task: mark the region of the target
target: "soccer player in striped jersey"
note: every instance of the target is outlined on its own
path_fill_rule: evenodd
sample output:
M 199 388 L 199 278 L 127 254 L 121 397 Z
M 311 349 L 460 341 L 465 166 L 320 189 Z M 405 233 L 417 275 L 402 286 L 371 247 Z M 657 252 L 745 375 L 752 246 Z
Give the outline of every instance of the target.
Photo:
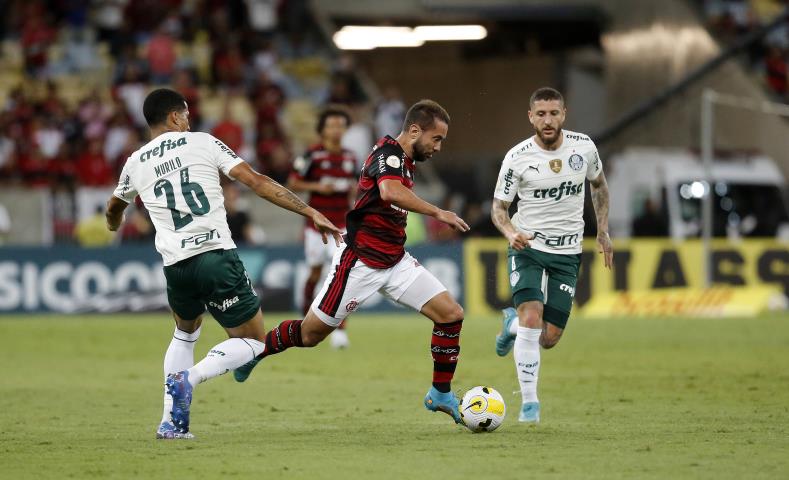
M 349 150 L 342 148 L 341 141 L 350 124 L 350 116 L 345 110 L 338 107 L 331 107 L 324 110 L 318 118 L 317 131 L 320 137 L 320 142 L 310 147 L 305 154 L 294 161 L 294 168 L 289 178 L 287 188 L 297 192 L 309 192 L 308 205 L 325 215 L 329 220 L 341 229 L 345 229 L 346 215 L 351 207 L 351 202 L 355 193 L 356 161 L 353 153 Z M 328 271 L 333 257 L 338 247 L 333 243 L 323 243 L 321 235 L 310 221 L 306 221 L 304 235 L 305 260 L 310 270 L 304 286 L 303 297 L 303 313 L 305 316 L 314 298 L 314 291 L 324 270 Z M 330 336 L 330 341 L 333 348 L 347 348 L 350 344 L 345 327 L 347 322 L 343 322 Z
M 244 381 L 258 360 L 293 347 L 312 347 L 319 343 L 376 291 L 390 299 L 420 312 L 433 322 L 431 345 L 433 364 L 432 385 L 423 401 L 427 410 L 446 412 L 459 424 L 458 400 L 449 388 L 459 357 L 463 309 L 440 282 L 404 249 L 406 220 L 409 211 L 431 216 L 461 232 L 466 232 L 469 228 L 465 221 L 451 211 L 443 210 L 423 200 L 412 192 L 416 163 L 428 160 L 439 151 L 447 135 L 450 118 L 445 109 L 432 100 L 421 100 L 408 110 L 401 133 L 395 138 L 387 136 L 379 140 L 364 165 L 359 179 L 357 200 L 353 209 L 348 213 L 346 243 L 335 253 L 331 271 L 304 320 L 290 320 L 282 323 L 266 335 L 266 350 L 253 361 L 236 370 L 236 379 Z

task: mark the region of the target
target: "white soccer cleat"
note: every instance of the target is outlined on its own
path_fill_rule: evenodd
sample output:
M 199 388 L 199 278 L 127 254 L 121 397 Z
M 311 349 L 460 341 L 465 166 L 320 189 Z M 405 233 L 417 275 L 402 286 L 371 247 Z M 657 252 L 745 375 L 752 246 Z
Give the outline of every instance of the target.
M 330 336 L 330 344 L 333 349 L 345 349 L 349 347 L 350 343 L 348 335 L 346 329 L 335 329 Z

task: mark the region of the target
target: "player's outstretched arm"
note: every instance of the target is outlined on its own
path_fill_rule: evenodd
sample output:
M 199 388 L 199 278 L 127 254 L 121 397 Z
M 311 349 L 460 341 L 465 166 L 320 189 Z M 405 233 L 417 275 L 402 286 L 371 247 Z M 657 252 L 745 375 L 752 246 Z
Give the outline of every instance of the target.
M 420 198 L 398 180 L 392 179 L 385 179 L 379 183 L 379 188 L 382 200 L 390 203 L 409 211 L 426 215 L 431 216 L 461 232 L 467 232 L 469 227 L 464 220 L 453 212 L 447 210 L 443 210 L 432 204 Z
M 491 218 L 493 223 L 502 234 L 508 241 L 511 247 L 516 250 L 522 250 L 530 246 L 529 240 L 534 237 L 523 232 L 519 232 L 512 224 L 508 213 L 511 203 L 494 197 L 491 209 Z
M 328 243 L 328 235 L 332 236 L 338 246 L 342 241 L 341 230 L 337 227 L 318 211 L 310 207 L 294 193 L 269 177 L 253 170 L 245 161 L 232 168 L 229 173 L 234 178 L 249 187 L 259 196 L 280 207 L 302 215 L 311 219 L 322 236 L 324 243 Z
M 108 200 L 106 208 L 105 215 L 107 227 L 110 231 L 117 231 L 122 223 L 123 217 L 123 213 L 129 204 L 114 195 Z
M 590 180 L 590 193 L 597 221 L 597 241 L 599 249 L 599 253 L 603 253 L 605 267 L 611 269 L 613 262 L 613 252 L 612 243 L 608 232 L 609 200 L 609 192 L 607 182 L 604 174 L 602 170 L 595 180 Z

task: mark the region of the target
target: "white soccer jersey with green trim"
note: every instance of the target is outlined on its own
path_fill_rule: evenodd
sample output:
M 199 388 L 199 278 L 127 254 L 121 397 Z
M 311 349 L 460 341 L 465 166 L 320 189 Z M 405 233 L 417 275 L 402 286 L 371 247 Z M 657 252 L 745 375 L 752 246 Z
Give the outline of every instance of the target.
M 164 265 L 169 265 L 209 250 L 235 248 L 227 222 L 223 196 L 218 169 L 228 176 L 231 169 L 243 161 L 229 148 L 210 134 L 198 132 L 169 132 L 158 136 L 131 155 L 125 163 L 114 196 L 130 204 L 138 193 L 148 211 L 156 231 L 155 247 L 162 256 Z
M 512 219 L 513 225 L 519 230 L 534 235 L 531 245 L 534 249 L 550 253 L 573 254 L 582 252 L 584 193 L 584 179 L 595 180 L 602 171 L 602 165 L 596 147 L 589 137 L 584 134 L 563 130 L 563 143 L 557 150 L 547 151 L 538 146 L 534 136 L 518 144 L 505 155 L 493 197 L 511 203 L 517 193 L 519 199 L 516 212 Z

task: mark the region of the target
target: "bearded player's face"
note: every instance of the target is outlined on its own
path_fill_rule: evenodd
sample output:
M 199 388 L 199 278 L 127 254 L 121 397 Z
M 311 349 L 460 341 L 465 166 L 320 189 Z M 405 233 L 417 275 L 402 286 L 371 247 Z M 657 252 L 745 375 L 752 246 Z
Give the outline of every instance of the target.
M 413 153 L 413 159 L 418 162 L 426 161 L 432 157 L 434 153 L 440 151 L 443 141 L 446 137 L 448 132 L 448 124 L 436 118 L 433 124 L 430 128 L 423 130 L 419 129 L 417 138 L 414 144 Z M 411 128 L 420 128 L 413 124 Z
M 566 110 L 562 102 L 558 100 L 536 100 L 529 111 L 529 119 L 542 143 L 547 146 L 553 145 L 560 137 L 563 124 L 565 120 Z

